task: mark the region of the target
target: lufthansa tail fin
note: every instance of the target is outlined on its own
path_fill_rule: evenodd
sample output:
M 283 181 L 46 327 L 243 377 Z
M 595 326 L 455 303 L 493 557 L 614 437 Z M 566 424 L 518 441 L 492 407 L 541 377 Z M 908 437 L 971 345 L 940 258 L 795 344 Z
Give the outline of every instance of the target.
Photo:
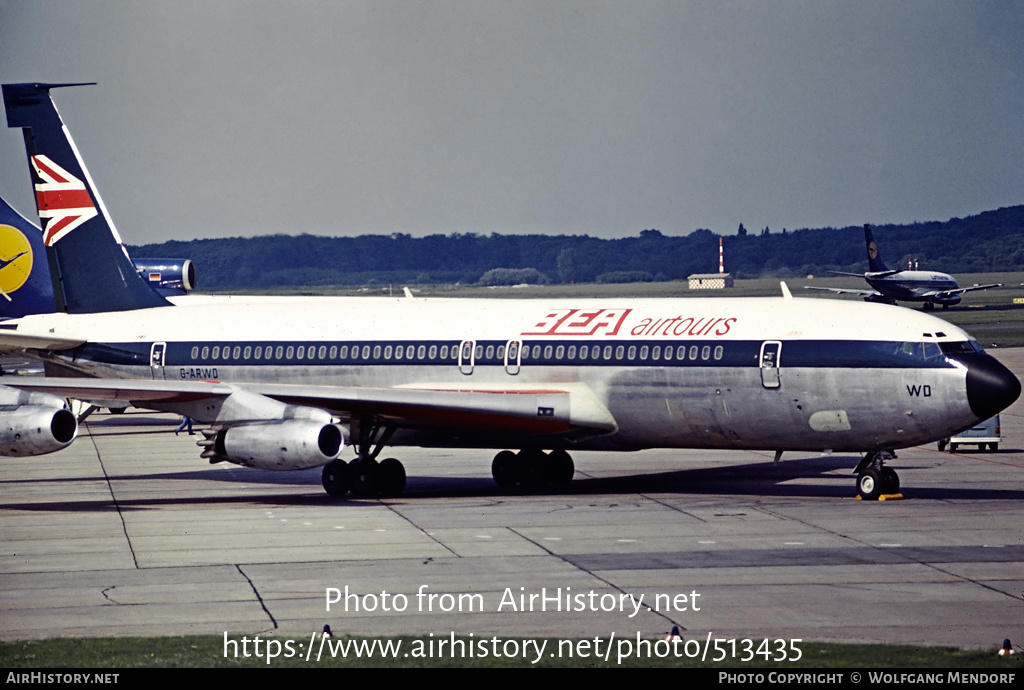
M 882 259 L 879 252 L 870 227 L 865 223 L 864 227 L 867 252 L 869 263 L 869 271 L 872 273 L 890 272 L 892 271 L 885 263 Z
M 110 312 L 171 305 L 159 295 L 139 276 L 128 255 L 74 143 L 50 98 L 50 89 L 81 84 L 29 84 L 3 84 L 2 89 L 9 127 L 22 127 L 53 285 L 56 310 L 72 313 Z
M 32 314 L 51 313 L 55 310 L 52 285 L 47 265 L 46 254 L 39 228 L 22 216 L 0 197 L 0 319 L 15 318 Z

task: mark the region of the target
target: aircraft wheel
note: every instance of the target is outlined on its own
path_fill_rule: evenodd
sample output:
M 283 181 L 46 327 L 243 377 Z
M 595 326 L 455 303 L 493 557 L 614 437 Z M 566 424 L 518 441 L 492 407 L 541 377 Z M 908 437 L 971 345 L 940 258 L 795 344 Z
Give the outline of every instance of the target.
M 937 443 L 937 447 L 938 451 L 943 452 L 946 448 L 948 443 L 948 439 L 940 439 Z
M 882 493 L 883 483 L 881 473 L 873 467 L 870 467 L 859 474 L 857 482 L 858 493 L 862 500 L 877 500 Z
M 989 443 L 989 448 L 990 452 L 997 452 L 998 450 L 998 443 L 991 443 L 990 445 Z
M 958 445 L 954 443 L 950 443 L 949 446 L 949 452 L 953 453 L 957 451 Z
M 379 465 L 375 460 L 363 459 L 354 459 L 350 465 L 352 476 L 351 489 L 353 494 L 364 497 L 371 496 L 376 496 L 380 490 L 380 476 Z
M 563 490 L 567 489 L 571 482 L 575 473 L 575 467 L 570 455 L 564 450 L 559 449 L 551 452 L 548 458 L 548 462 L 552 487 L 557 490 Z
M 127 407 L 112 407 L 108 408 L 109 414 L 122 414 L 126 412 Z
M 379 463 L 378 469 L 380 493 L 385 496 L 398 496 L 403 492 L 406 482 L 406 473 L 403 464 L 398 460 L 394 458 L 387 458 Z
M 545 489 L 550 485 L 551 476 L 547 454 L 539 450 L 528 450 L 524 449 L 517 456 L 521 473 L 519 483 L 522 488 L 535 491 Z
M 519 463 L 516 454 L 510 451 L 506 450 L 498 453 L 494 458 L 492 462 L 492 477 L 499 488 L 506 489 L 511 489 L 515 487 L 518 482 L 518 467 Z
M 889 467 L 883 467 L 881 471 L 882 489 L 882 493 L 887 494 L 895 494 L 899 492 L 900 486 L 900 481 L 897 472 Z
M 322 483 L 325 490 L 330 496 L 344 496 L 351 489 L 351 473 L 349 465 L 343 460 L 334 460 L 324 465 L 322 473 Z

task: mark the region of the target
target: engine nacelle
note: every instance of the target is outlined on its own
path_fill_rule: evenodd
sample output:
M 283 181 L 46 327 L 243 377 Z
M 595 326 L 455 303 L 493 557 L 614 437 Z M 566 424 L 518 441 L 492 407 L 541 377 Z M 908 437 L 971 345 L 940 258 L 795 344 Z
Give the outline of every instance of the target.
M 293 419 L 281 421 L 262 422 L 218 430 L 203 455 L 214 461 L 221 459 L 248 467 L 271 470 L 295 470 L 321 466 L 337 458 L 344 446 L 344 433 L 340 426 L 307 419 Z
M 164 296 L 177 296 L 184 295 L 194 289 L 196 282 L 196 271 L 194 263 L 187 259 L 141 259 L 133 262 L 138 272 L 152 287 Z
M 22 457 L 40 455 L 57 451 L 67 447 L 76 438 L 78 426 L 75 416 L 65 409 L 42 405 L 27 405 L 15 406 L 5 405 L 0 407 L 0 456 L 13 457 Z
M 939 295 L 934 298 L 935 303 L 945 306 L 952 306 L 961 303 L 963 297 L 959 294 L 948 294 L 946 295 Z

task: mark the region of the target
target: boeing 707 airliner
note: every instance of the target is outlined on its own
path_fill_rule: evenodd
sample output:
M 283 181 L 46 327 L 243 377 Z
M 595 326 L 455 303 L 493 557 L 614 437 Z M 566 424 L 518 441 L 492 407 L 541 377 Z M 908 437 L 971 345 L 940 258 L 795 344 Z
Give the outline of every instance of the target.
M 55 313 L 31 315 L 0 324 L 0 348 L 29 352 L 45 362 L 48 378 L 17 382 L 18 389 L 87 400 L 122 401 L 140 407 L 186 414 L 205 426 L 201 455 L 210 460 L 278 471 L 323 466 L 323 486 L 331 495 L 399 494 L 406 472 L 397 458 L 379 459 L 384 448 L 402 445 L 493 448 L 492 474 L 501 487 L 566 487 L 575 472 L 569 451 L 615 450 L 624 452 L 650 448 L 725 448 L 865 453 L 856 470 L 858 494 L 869 500 L 899 490 L 899 478 L 885 462 L 893 450 L 945 438 L 1007 407 L 1020 395 L 1020 382 L 962 330 L 932 316 L 887 305 L 781 298 L 483 300 L 459 299 L 318 298 L 173 305 L 152 290 L 131 266 L 114 226 L 51 99 L 52 84 L 3 85 L 8 125 L 22 128 L 55 286 Z M 349 444 L 356 458 L 346 462 L 340 455 Z

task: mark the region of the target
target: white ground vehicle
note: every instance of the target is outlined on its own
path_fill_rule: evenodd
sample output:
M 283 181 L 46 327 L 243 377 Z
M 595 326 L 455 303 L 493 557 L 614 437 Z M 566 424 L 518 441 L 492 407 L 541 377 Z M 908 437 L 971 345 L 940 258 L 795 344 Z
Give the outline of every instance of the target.
M 987 444 L 989 451 L 996 452 L 1001 441 L 999 416 L 996 415 L 967 430 L 949 438 L 938 440 L 937 445 L 939 451 L 945 451 L 948 445 L 949 452 L 955 452 L 960 445 L 970 445 L 977 444 L 979 450 L 984 450 Z

